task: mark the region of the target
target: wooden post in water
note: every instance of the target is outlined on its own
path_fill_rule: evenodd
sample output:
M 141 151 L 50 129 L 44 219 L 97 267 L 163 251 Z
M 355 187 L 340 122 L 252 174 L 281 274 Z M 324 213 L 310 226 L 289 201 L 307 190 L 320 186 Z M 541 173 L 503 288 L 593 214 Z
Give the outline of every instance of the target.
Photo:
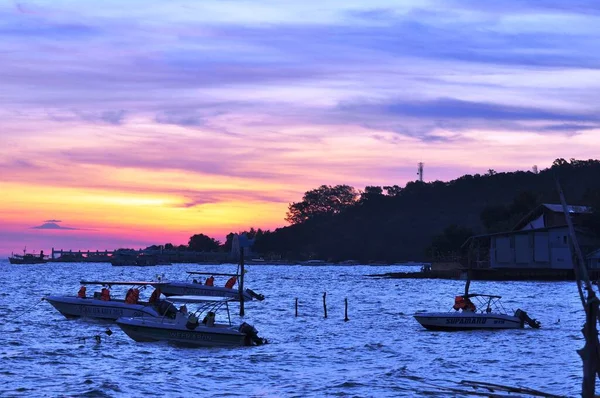
M 327 314 L 326 297 L 326 292 L 324 292 L 323 297 L 324 316 L 324 318 L 327 318 Z
M 345 298 L 345 316 L 344 320 L 345 322 L 349 321 L 348 314 L 348 300 L 349 299 Z
M 240 246 L 240 280 L 238 286 L 239 290 L 240 310 L 240 316 L 244 316 L 245 315 L 244 306 L 244 294 L 243 296 L 244 288 L 244 273 L 245 275 L 244 268 L 244 248 Z
M 295 298 L 295 317 L 298 317 L 298 298 Z

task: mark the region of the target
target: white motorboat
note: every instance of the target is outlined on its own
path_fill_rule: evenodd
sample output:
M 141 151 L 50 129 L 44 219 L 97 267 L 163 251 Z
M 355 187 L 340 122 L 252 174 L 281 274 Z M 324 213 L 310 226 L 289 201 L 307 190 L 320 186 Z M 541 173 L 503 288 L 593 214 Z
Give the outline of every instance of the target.
M 237 274 L 223 274 L 188 271 L 188 280 L 179 282 L 163 282 L 159 285 L 162 293 L 167 297 L 174 296 L 182 296 L 186 295 L 210 297 L 224 297 L 233 299 L 235 301 L 239 301 L 240 297 L 240 290 L 233 287 L 237 281 Z M 212 279 L 212 275 L 225 275 L 231 277 L 225 287 L 203 284 L 193 277 L 197 275 L 210 275 Z M 249 301 L 256 299 L 260 301 L 264 300 L 264 296 L 255 292 L 250 289 L 245 289 L 242 293 L 243 301 Z M 213 283 L 214 277 L 210 283 Z
M 262 345 L 268 341 L 259 337 L 255 328 L 246 323 L 236 326 L 232 325 L 229 311 L 228 302 L 234 301 L 230 298 L 219 297 L 173 296 L 168 299 L 174 303 L 191 303 L 200 305 L 195 312 L 188 312 L 184 305 L 173 316 L 171 310 L 168 315 L 156 318 L 143 316 L 133 317 L 122 317 L 117 320 L 117 324 L 129 337 L 138 342 L 149 342 L 164 341 L 180 345 L 204 347 L 223 347 L 257 345 Z M 225 310 L 227 322 L 217 322 L 216 317 L 218 310 Z M 198 321 L 204 316 L 203 322 Z
M 55 295 L 43 297 L 48 302 L 67 318 L 76 318 L 83 317 L 115 320 L 123 316 L 127 316 L 131 317 L 136 316 L 157 317 L 161 315 L 161 309 L 164 313 L 166 305 L 160 299 L 160 292 L 156 289 L 149 301 L 139 301 L 139 289 L 148 286 L 157 286 L 158 282 L 128 281 L 123 282 L 109 281 L 81 281 L 82 285 L 77 296 L 63 296 Z M 125 299 L 116 299 L 110 296 L 110 288 L 114 285 L 128 285 L 132 286 Z M 96 292 L 90 297 L 86 295 L 86 286 L 87 284 L 99 285 L 103 286 L 102 291 Z
M 452 310 L 448 312 L 438 312 L 432 313 L 424 312 L 415 314 L 414 317 L 424 328 L 431 330 L 451 331 L 458 330 L 497 329 L 514 329 L 523 328 L 526 323 L 533 328 L 540 328 L 540 323 L 536 320 L 530 318 L 525 311 L 518 309 L 511 315 L 507 313 L 500 302 L 501 296 L 488 295 L 482 294 L 467 294 L 460 296 L 456 296 L 454 305 Z M 475 299 L 478 303 L 477 307 L 470 299 Z

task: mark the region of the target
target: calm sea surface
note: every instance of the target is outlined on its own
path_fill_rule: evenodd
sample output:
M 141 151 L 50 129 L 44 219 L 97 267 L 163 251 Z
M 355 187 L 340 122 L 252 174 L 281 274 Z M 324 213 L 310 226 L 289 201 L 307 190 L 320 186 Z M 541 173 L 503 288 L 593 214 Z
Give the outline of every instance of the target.
M 230 349 L 182 348 L 163 343 L 137 343 L 130 339 L 114 324 L 90 320 L 67 320 L 41 297 L 53 294 L 77 294 L 80 279 L 131 280 L 151 280 L 161 273 L 171 280 L 184 280 L 188 271 L 233 272 L 236 266 L 214 266 L 185 264 L 151 267 L 114 267 L 109 264 L 57 263 L 37 265 L 12 265 L 1 259 L 0 264 L 0 396 L 176 396 L 279 397 L 337 396 L 346 397 L 451 396 L 444 387 L 460 388 L 461 379 L 533 388 L 556 394 L 575 396 L 580 393 L 581 362 L 576 352 L 584 343 L 580 332 L 584 319 L 575 282 L 472 282 L 470 291 L 502 295 L 506 309 L 521 308 L 542 322 L 542 329 L 462 332 L 433 332 L 424 330 L 412 316 L 416 311 L 449 311 L 456 294 L 464 290 L 464 282 L 444 280 L 397 280 L 370 278 L 365 275 L 418 269 L 405 266 L 247 266 L 246 286 L 266 296 L 265 301 L 248 303 L 244 320 L 254 325 L 271 343 L 265 346 Z M 322 293 L 327 291 L 328 319 L 323 318 Z M 350 322 L 344 322 L 344 298 L 348 298 Z M 299 317 L 294 317 L 294 300 L 299 299 Z M 126 288 L 115 287 L 111 294 L 125 293 Z M 141 298 L 149 298 L 152 288 L 141 292 Z M 238 323 L 238 303 L 231 308 Z M 217 285 L 225 284 L 226 277 L 216 278 Z M 101 343 L 95 342 L 94 335 L 103 335 Z M 114 332 L 110 337 L 103 333 L 108 327 Z M 88 285 L 88 295 L 96 289 Z

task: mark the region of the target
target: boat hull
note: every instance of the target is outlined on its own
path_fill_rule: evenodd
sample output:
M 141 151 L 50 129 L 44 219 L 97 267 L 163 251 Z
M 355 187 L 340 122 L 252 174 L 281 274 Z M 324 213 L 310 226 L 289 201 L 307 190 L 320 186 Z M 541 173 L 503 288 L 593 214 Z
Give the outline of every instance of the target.
M 27 264 L 40 264 L 47 263 L 48 261 L 44 259 L 36 258 L 24 258 L 26 259 L 9 257 L 9 262 L 12 264 L 26 265 Z
M 158 317 L 159 315 L 151 304 L 128 304 L 120 300 L 113 300 L 107 301 L 91 298 L 82 298 L 71 296 L 49 296 L 44 299 L 47 301 L 62 314 L 68 318 L 77 318 L 82 317 L 112 320 L 116 320 L 120 317 L 148 316 L 153 317 Z
M 239 290 L 215 286 L 208 286 L 196 283 L 178 282 L 171 282 L 169 283 L 161 284 L 160 289 L 161 293 L 168 297 L 171 296 L 184 296 L 188 295 L 199 296 L 226 297 L 230 297 L 239 302 Z M 244 301 L 250 301 L 254 298 L 247 292 L 243 292 Z
M 124 317 L 117 320 L 118 325 L 129 337 L 138 342 L 148 342 L 165 341 L 180 345 L 202 347 L 237 347 L 246 345 L 246 335 L 240 332 L 233 327 L 221 325 L 216 325 L 212 327 L 208 327 L 201 324 L 196 329 L 190 330 L 173 321 L 165 319 L 151 319 L 128 318 Z
M 471 330 L 518 329 L 524 327 L 524 322 L 517 317 L 505 314 L 491 313 L 473 313 L 459 312 L 455 313 L 449 312 L 444 313 L 419 313 L 414 315 L 414 318 L 424 327 L 429 330 L 448 331 Z

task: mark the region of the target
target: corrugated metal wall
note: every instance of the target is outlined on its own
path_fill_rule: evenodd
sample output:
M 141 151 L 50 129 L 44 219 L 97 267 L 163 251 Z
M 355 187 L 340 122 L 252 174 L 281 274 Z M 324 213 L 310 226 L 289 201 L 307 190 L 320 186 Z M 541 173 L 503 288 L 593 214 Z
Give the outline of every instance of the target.
M 512 263 L 512 257 L 510 241 L 510 237 L 496 237 L 496 259 L 498 263 Z
M 534 262 L 544 262 L 548 263 L 550 260 L 548 232 L 535 232 L 534 237 Z
M 526 264 L 530 263 L 533 259 L 532 252 L 530 245 L 530 234 L 524 235 L 514 235 L 515 243 L 515 262 L 519 264 Z

